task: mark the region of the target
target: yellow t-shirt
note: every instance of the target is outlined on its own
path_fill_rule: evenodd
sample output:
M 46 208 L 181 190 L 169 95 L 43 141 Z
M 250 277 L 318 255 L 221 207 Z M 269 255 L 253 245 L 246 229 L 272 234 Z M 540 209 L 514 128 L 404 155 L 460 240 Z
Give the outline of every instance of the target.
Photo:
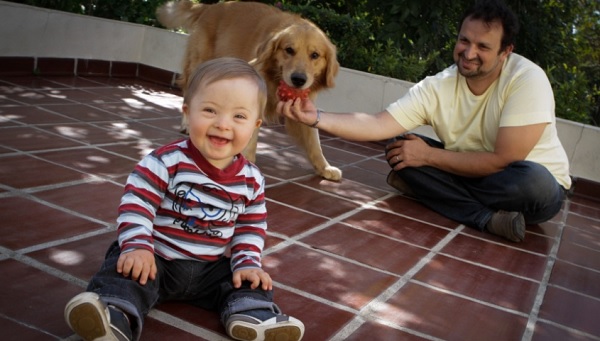
M 506 60 L 499 78 L 480 96 L 473 95 L 468 86 L 465 78 L 458 73 L 456 64 L 433 76 L 428 77 L 412 87 L 406 95 L 388 106 L 387 110 L 406 130 L 412 130 L 422 125 L 430 125 L 448 150 L 457 151 L 493 151 L 499 127 L 520 126 L 541 123 L 548 123 L 540 139 L 526 159 L 544 165 L 564 188 L 569 189 L 571 185 L 568 157 L 557 135 L 556 126 L 554 97 L 550 83 L 544 71 L 538 65 L 513 52 Z

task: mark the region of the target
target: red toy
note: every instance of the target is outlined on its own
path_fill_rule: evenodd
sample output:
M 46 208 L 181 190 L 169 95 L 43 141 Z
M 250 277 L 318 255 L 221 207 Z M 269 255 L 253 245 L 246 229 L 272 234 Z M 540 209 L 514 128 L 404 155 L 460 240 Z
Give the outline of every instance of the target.
M 280 81 L 279 85 L 277 89 L 277 95 L 281 101 L 287 101 L 291 99 L 293 100 L 297 98 L 303 99 L 307 99 L 310 91 L 310 88 L 304 90 L 291 87 L 284 82 L 285 81 Z

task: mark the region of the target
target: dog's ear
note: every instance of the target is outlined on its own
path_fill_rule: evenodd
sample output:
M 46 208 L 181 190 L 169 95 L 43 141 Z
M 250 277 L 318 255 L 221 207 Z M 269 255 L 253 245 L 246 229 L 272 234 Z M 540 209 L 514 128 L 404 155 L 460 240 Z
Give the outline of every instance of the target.
M 337 59 L 336 46 L 331 43 L 328 44 L 327 59 L 327 64 L 325 72 L 325 86 L 328 88 L 333 88 L 335 85 L 335 79 L 338 73 L 340 65 Z
M 280 34 L 274 34 L 268 39 L 267 39 L 258 46 L 256 52 L 256 58 L 250 61 L 250 64 L 254 66 L 257 70 L 261 70 L 265 71 L 269 69 L 274 55 L 277 49 L 279 42 Z

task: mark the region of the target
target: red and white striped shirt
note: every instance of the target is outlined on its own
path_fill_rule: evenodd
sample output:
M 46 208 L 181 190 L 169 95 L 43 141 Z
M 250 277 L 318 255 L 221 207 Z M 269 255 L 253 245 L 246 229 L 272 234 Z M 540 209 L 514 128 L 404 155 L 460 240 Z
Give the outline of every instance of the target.
M 267 228 L 266 219 L 267 215 L 264 193 L 265 180 L 259 169 L 239 154 L 232 164 L 222 171 L 211 165 L 187 139 L 160 147 L 143 158 L 128 178 L 119 209 L 118 226 L 118 240 L 123 253 L 137 249 L 147 249 L 166 259 L 181 259 L 205 261 L 214 261 L 231 252 L 231 271 L 249 267 L 261 267 L 261 255 Z

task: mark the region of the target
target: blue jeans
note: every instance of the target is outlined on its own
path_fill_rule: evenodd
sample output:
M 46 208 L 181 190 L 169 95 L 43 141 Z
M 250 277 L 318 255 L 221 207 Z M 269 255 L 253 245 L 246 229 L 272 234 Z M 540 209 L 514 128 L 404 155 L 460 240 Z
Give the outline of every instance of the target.
M 214 262 L 206 262 L 183 260 L 168 261 L 156 255 L 157 274 L 155 280 L 149 280 L 145 285 L 117 273 L 116 268 L 117 261 L 121 252 L 118 243 L 114 242 L 107 251 L 103 265 L 90 281 L 87 291 L 98 293 L 104 303 L 113 305 L 121 309 L 134 318 L 132 322 L 132 330 L 135 340 L 139 339 L 143 325 L 143 320 L 150 310 L 158 304 L 165 301 L 182 301 L 207 310 L 219 311 L 221 320 L 224 325 L 229 316 L 236 313 L 258 309 L 274 309 L 273 292 L 260 289 L 251 289 L 246 281 L 239 290 L 234 288 L 232 282 L 232 273 L 230 267 L 230 258 L 224 257 Z
M 558 183 L 552 174 L 542 165 L 528 161 L 518 161 L 510 164 L 503 170 L 485 177 L 472 178 L 455 175 L 429 166 L 419 167 L 408 167 L 396 172 L 406 183 L 421 202 L 433 210 L 451 219 L 470 227 L 476 228 L 483 231 L 487 223 L 491 218 L 493 213 L 499 210 L 521 212 L 524 216 L 526 224 L 536 224 L 549 220 L 559 212 L 565 198 L 565 190 Z M 431 146 L 438 148 L 444 148 L 443 143 L 423 136 L 418 136 Z

